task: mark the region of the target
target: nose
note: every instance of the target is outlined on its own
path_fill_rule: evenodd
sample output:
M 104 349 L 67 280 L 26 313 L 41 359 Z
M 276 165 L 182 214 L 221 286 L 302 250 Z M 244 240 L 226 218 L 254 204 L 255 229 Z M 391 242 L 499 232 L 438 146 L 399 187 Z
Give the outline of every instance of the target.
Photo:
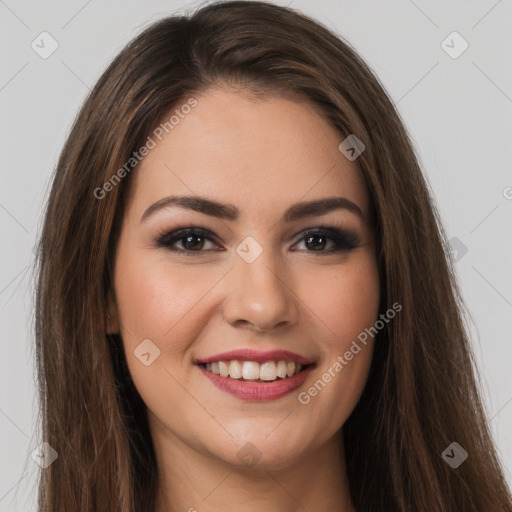
M 252 263 L 248 263 L 242 258 L 237 256 L 233 268 L 229 273 L 227 282 L 225 283 L 227 291 L 223 306 L 223 314 L 226 321 L 235 327 L 253 330 L 258 332 L 271 331 L 275 329 L 293 325 L 297 322 L 299 313 L 299 299 L 292 289 L 294 284 L 290 282 L 289 274 L 283 271 L 283 262 L 276 263 L 275 259 L 270 250 L 264 250 L 260 256 Z

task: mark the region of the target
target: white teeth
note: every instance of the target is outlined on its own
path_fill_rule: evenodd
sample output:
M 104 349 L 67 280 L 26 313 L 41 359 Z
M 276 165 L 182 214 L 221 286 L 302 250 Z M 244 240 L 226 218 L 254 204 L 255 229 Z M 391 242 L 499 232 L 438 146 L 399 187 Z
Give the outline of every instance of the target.
M 274 381 L 278 378 L 283 379 L 297 375 L 303 368 L 302 364 L 291 361 L 268 361 L 260 364 L 253 361 L 242 361 L 234 360 L 232 361 L 219 361 L 205 364 L 205 369 L 213 373 L 222 377 L 229 377 L 233 379 L 240 379 L 256 381 L 256 380 L 265 381 Z
M 277 377 L 284 378 L 287 376 L 287 365 L 285 361 L 279 361 L 277 367 Z
M 242 366 L 240 362 L 235 360 L 231 362 L 229 368 L 229 376 L 233 379 L 238 379 L 242 377 Z
M 249 380 L 257 380 L 260 376 L 260 368 L 258 362 L 247 361 L 243 361 L 243 367 L 242 374 L 244 379 Z
M 220 376 L 224 377 L 228 377 L 229 375 L 229 366 L 226 362 L 222 361 L 219 361 L 219 372 Z
M 272 381 L 276 379 L 277 377 L 277 370 L 276 365 L 272 360 L 271 362 L 267 362 L 263 363 L 260 367 L 260 379 L 263 380 L 268 381 Z

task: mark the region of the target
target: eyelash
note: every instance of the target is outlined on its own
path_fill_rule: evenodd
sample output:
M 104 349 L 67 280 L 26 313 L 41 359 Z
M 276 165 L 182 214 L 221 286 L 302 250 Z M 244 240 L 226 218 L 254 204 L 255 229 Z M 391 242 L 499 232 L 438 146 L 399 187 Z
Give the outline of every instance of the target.
M 307 250 L 306 251 L 317 255 L 349 252 L 358 247 L 360 243 L 359 237 L 352 233 L 341 231 L 337 228 L 333 226 L 322 225 L 318 227 L 305 230 L 299 234 L 299 239 L 293 244 L 295 245 L 311 236 L 323 236 L 335 242 L 335 249 L 319 251 Z M 220 245 L 216 236 L 209 231 L 199 227 L 189 226 L 191 227 L 178 229 L 174 231 L 165 233 L 157 238 L 155 246 L 177 253 L 183 254 L 187 256 L 198 256 L 203 253 L 211 250 L 190 251 L 173 247 L 175 243 L 183 240 L 188 236 L 194 235 Z

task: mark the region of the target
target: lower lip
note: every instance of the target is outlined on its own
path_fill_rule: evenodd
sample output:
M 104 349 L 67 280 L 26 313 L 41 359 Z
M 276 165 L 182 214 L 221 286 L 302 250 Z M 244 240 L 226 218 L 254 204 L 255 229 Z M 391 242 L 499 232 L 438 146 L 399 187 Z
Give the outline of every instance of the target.
M 257 401 L 268 401 L 280 398 L 292 392 L 301 386 L 314 366 L 309 366 L 296 375 L 287 378 L 269 382 L 255 382 L 232 379 L 228 377 L 222 377 L 206 370 L 203 366 L 199 366 L 205 375 L 220 389 L 242 400 Z

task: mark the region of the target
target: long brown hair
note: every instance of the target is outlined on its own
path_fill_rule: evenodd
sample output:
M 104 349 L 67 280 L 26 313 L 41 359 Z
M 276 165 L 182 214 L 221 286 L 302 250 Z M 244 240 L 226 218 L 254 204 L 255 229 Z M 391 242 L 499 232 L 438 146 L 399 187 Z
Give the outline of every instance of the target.
M 446 255 L 446 240 L 434 202 L 403 123 L 377 78 L 346 41 L 315 21 L 294 10 L 258 1 L 231 1 L 208 5 L 190 16 L 166 17 L 143 31 L 112 62 L 89 95 L 77 117 L 58 162 L 45 215 L 38 258 L 35 332 L 42 436 L 59 454 L 58 459 L 40 474 L 39 511 L 128 512 L 153 510 L 158 480 L 155 455 L 143 403 L 132 382 L 119 336 L 106 335 L 107 298 L 112 292 L 113 265 L 121 221 L 134 167 L 104 193 L 97 192 L 122 168 L 169 111 L 184 100 L 211 87 L 229 87 L 264 94 L 299 96 L 317 108 L 339 132 L 340 141 L 354 133 L 367 147 L 358 159 L 375 210 L 382 313 L 398 300 L 403 311 L 378 334 L 369 379 L 359 403 L 343 427 L 348 475 L 352 499 L 358 511 L 481 512 L 511 512 L 512 501 L 492 442 L 475 379 L 476 370 L 468 341 L 466 316 L 450 260 Z M 458 469 L 452 469 L 440 455 L 455 440 L 470 455 Z

